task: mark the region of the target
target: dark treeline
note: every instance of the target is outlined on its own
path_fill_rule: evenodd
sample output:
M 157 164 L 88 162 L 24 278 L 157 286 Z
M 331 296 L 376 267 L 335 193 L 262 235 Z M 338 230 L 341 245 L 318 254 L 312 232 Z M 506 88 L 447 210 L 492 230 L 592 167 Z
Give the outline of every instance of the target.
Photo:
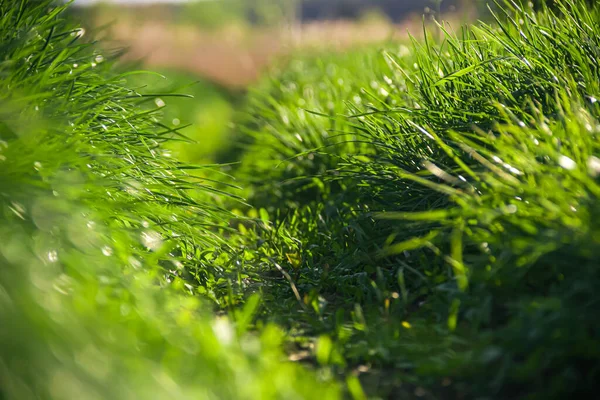
M 303 0 L 301 8 L 303 20 L 348 18 L 353 19 L 370 10 L 378 10 L 389 16 L 392 20 L 397 21 L 402 19 L 415 12 L 423 12 L 427 6 L 434 11 L 446 11 L 460 2 L 456 0 L 434 1 L 436 0 Z
M 394 21 L 399 21 L 411 14 L 424 12 L 427 7 L 433 12 L 446 12 L 458 7 L 475 6 L 481 13 L 485 14 L 489 4 L 493 9 L 497 8 L 495 1 L 491 0 L 301 0 L 301 16 L 303 20 L 336 19 L 356 19 L 368 11 L 377 10 L 383 13 Z M 535 9 L 539 10 L 545 5 L 557 12 L 556 0 L 516 0 L 517 3 L 532 4 Z M 591 6 L 599 0 L 585 0 Z

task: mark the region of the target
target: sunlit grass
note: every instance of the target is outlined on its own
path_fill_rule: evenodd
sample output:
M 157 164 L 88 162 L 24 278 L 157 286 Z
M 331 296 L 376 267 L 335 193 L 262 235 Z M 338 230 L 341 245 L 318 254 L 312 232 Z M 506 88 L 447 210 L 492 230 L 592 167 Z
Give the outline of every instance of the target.
M 224 235 L 230 214 L 219 207 L 224 195 L 211 184 L 188 173 L 192 167 L 166 155 L 166 142 L 179 137 L 178 127 L 161 123 L 162 102 L 172 98 L 165 94 L 141 95 L 123 83 L 132 73 L 119 75 L 111 72 L 113 57 L 88 40 L 89 34 L 61 20 L 62 7 L 53 7 L 51 2 L 8 1 L 0 4 L 1 61 L 0 66 L 0 165 L 2 223 L 0 230 L 0 397 L 4 399 L 247 398 L 287 398 L 336 397 L 336 386 L 317 382 L 300 367 L 286 362 L 279 347 L 284 334 L 271 325 L 252 335 L 246 332 L 259 304 L 258 298 L 247 299 L 247 305 L 229 317 L 215 317 L 197 295 L 199 286 L 214 297 L 225 293 L 222 287 L 230 250 Z
M 202 101 L 185 98 L 188 90 L 143 86 L 148 76 L 112 71 L 113 54 L 100 50 L 87 34 L 63 21 L 50 2 L 10 2 L 1 4 L 0 121 L 0 319 L 7 322 L 0 332 L 0 397 L 8 399 L 49 398 L 340 398 L 342 386 L 351 398 L 563 398 L 592 392 L 599 375 L 597 311 L 600 172 L 600 8 L 586 8 L 585 1 L 567 0 L 536 10 L 506 2 L 493 21 L 462 28 L 443 25 L 409 44 L 389 43 L 340 55 L 301 55 L 267 77 L 237 107 L 231 136 L 213 149 L 239 159 L 224 176 L 217 168 L 191 166 L 179 160 L 169 146 L 187 144 L 182 102 L 201 107 Z M 215 112 L 213 116 L 226 120 L 229 112 Z
M 252 203 L 270 209 L 272 226 L 280 235 L 266 231 L 259 235 L 268 245 L 263 254 L 281 253 L 278 260 L 293 275 L 293 286 L 286 280 L 272 293 L 271 315 L 286 315 L 282 322 L 311 335 L 325 331 L 334 338 L 328 363 L 337 371 L 347 371 L 350 365 L 368 364 L 362 381 L 375 393 L 439 396 L 558 397 L 592 390 L 598 356 L 580 350 L 597 346 L 593 286 L 598 284 L 596 219 L 598 198 L 599 67 L 600 33 L 598 8 L 586 8 L 585 2 L 564 1 L 538 11 L 508 3 L 495 12 L 495 22 L 461 29 L 443 24 L 410 46 L 386 45 L 378 52 L 297 61 L 251 98 L 253 124 L 246 124 L 253 141 L 241 172 L 255 179 Z M 296 314 L 294 323 L 284 322 L 297 296 L 314 315 Z M 416 385 L 396 393 L 400 380 Z M 401 367 L 396 377 L 381 372 Z M 375 388 L 382 379 L 386 388 Z M 281 301 L 287 292 L 290 302 Z

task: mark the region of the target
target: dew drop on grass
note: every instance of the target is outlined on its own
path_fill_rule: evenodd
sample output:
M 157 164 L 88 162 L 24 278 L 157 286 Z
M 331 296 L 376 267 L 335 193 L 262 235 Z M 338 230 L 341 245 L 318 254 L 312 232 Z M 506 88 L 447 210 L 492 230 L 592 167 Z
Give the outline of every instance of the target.
M 100 55 L 96 55 L 94 59 L 96 63 L 100 63 L 104 61 L 104 57 L 103 56 L 99 54 Z
M 54 263 L 58 261 L 58 254 L 56 250 L 52 250 L 47 253 L 47 258 L 49 262 Z
M 516 175 L 522 175 L 523 173 L 521 171 L 514 167 L 509 164 L 505 163 L 504 166 L 504 167 L 512 173 Z
M 156 106 L 159 108 L 165 107 L 166 103 L 160 98 L 156 98 L 154 102 L 155 102 Z
M 101 250 L 103 255 L 108 257 L 113 255 L 113 250 L 112 248 L 108 246 L 105 246 L 101 248 L 103 249 Z
M 172 124 L 175 126 L 179 126 L 181 122 L 180 119 L 176 118 L 175 117 L 172 121 Z
M 128 259 L 130 265 L 135 269 L 137 269 L 141 268 L 142 265 L 140 261 L 136 258 L 132 256 Z
M 560 166 L 565 169 L 568 170 L 574 170 L 577 166 L 576 162 L 567 156 L 561 155 L 558 161 Z
M 159 233 L 155 231 L 148 230 L 141 233 L 141 239 L 144 246 L 150 250 L 156 251 L 161 247 L 162 243 L 162 238 Z
M 490 252 L 489 245 L 487 242 L 482 242 L 480 246 L 481 248 L 484 252 L 488 253 Z
M 232 342 L 234 335 L 233 329 L 232 329 L 231 325 L 226 318 L 217 318 L 212 325 L 213 331 L 216 337 L 222 344 L 226 345 Z
M 600 158 L 593 156 L 588 157 L 587 165 L 589 173 L 592 177 L 598 177 L 600 174 Z
M 86 225 L 88 229 L 94 229 L 96 224 L 94 221 L 88 221 Z
M 35 161 L 37 162 L 34 162 L 34 169 L 38 171 L 40 171 L 42 169 L 42 165 L 39 161 Z

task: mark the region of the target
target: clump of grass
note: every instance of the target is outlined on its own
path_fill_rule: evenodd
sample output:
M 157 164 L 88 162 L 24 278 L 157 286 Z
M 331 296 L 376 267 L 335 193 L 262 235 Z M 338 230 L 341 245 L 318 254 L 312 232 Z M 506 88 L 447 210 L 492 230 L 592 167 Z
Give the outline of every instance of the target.
M 598 360 L 594 305 L 598 300 L 592 288 L 597 285 L 597 232 L 599 99 L 600 10 L 581 1 L 562 1 L 537 10 L 508 1 L 494 14 L 495 22 L 455 30 L 441 24 L 438 37 L 427 33 L 408 53 L 392 46 L 355 64 L 350 56 L 338 61 L 343 69 L 365 71 L 351 78 L 342 97 L 334 84 L 325 84 L 318 96 L 331 99 L 343 111 L 325 112 L 317 105 L 306 120 L 297 119 L 302 92 L 291 93 L 284 104 L 259 95 L 253 109 L 262 121 L 255 139 L 249 175 L 277 165 L 289 174 L 268 173 L 273 180 L 255 186 L 287 188 L 263 193 L 276 199 L 291 195 L 291 211 L 271 213 L 272 228 L 260 234 L 272 258 L 293 273 L 294 292 L 288 279 L 273 289 L 278 303 L 286 290 L 315 311 L 312 320 L 299 313 L 292 325 L 314 336 L 326 332 L 334 338 L 321 360 L 342 371 L 353 365 L 369 363 L 377 370 L 364 376 L 367 385 L 387 368 L 401 368 L 400 380 L 416 383 L 420 395 L 556 398 L 594 390 Z M 323 71 L 318 61 L 275 80 L 273 92 L 293 84 L 302 89 L 304 77 Z M 293 140 L 323 128 L 340 141 L 328 141 L 323 133 L 314 141 Z M 304 196 L 303 188 L 289 183 L 322 181 L 317 193 Z M 278 253 L 285 241 L 270 232 L 286 232 L 297 249 Z M 321 152 L 313 170 L 306 167 L 306 155 Z M 398 394 L 398 384 L 389 377 L 389 394 Z M 369 101 L 342 102 L 370 92 Z M 274 301 L 272 314 L 286 314 Z M 257 205 L 270 204 L 257 197 Z
M 237 121 L 240 131 L 246 135 L 241 138 L 241 148 L 248 156 L 242 158 L 236 175 L 252 184 L 253 191 L 248 195 L 255 205 L 272 209 L 285 206 L 295 207 L 314 200 L 325 201 L 330 194 L 343 190 L 343 186 L 326 183 L 323 177 L 336 168 L 339 161 L 336 157 L 337 152 L 354 154 L 366 150 L 366 146 L 358 142 L 358 135 L 351 130 L 352 122 L 343 116 L 348 103 L 361 103 L 369 100 L 370 93 L 361 90 L 362 83 L 371 79 L 383 67 L 375 55 L 377 51 L 366 47 L 359 52 L 348 54 L 320 54 L 309 59 L 296 59 L 273 73 L 276 78 L 267 78 L 251 91 L 246 106 Z M 329 149 L 335 145 L 335 153 Z
M 157 122 L 164 96 L 140 95 L 123 84 L 124 76 L 111 72 L 112 54 L 99 53 L 99 47 L 81 30 L 60 18 L 65 8 L 50 1 L 7 1 L 0 3 L 0 106 L 0 320 L 4 323 L 0 337 L 0 397 L 4 399 L 203 398 L 295 398 L 337 398 L 338 388 L 285 361 L 279 347 L 284 334 L 272 325 L 255 334 L 246 333 L 260 304 L 258 297 L 247 299 L 245 307 L 226 317 L 212 316 L 198 295 L 199 290 L 215 297 L 221 292 L 231 249 L 225 241 L 229 214 L 220 207 L 224 195 L 209 182 L 187 173 L 192 167 L 165 155 L 164 143 L 179 136 L 178 129 Z

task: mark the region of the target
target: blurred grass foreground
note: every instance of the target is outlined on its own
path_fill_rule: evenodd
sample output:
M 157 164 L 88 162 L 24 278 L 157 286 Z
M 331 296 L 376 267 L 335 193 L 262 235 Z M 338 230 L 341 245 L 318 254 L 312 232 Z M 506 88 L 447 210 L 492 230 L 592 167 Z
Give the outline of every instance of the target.
M 490 8 L 485 20 L 460 27 L 440 19 L 441 6 L 418 35 L 381 38 L 325 50 L 308 45 L 275 55 L 279 61 L 238 87 L 203 75 L 195 86 L 196 72 L 157 66 L 161 73 L 140 71 L 122 52 L 108 39 L 98 40 L 102 15 L 52 1 L 0 0 L 0 400 L 49 399 L 534 399 L 593 398 L 600 378 L 600 327 L 598 320 L 600 273 L 600 5 L 584 0 L 508 1 Z M 294 27 L 289 21 L 319 20 L 318 3 L 287 3 L 240 3 L 220 18 L 234 18 L 241 32 L 275 32 L 272 26 Z M 367 2 L 355 1 L 350 9 L 332 1 L 324 16 L 364 17 Z M 202 7 L 216 37 L 231 32 L 231 25 L 217 25 L 219 8 L 199 3 L 185 7 Z M 380 4 L 384 13 L 361 22 L 398 27 L 392 1 Z M 187 19 L 194 8 L 182 8 L 176 18 Z

